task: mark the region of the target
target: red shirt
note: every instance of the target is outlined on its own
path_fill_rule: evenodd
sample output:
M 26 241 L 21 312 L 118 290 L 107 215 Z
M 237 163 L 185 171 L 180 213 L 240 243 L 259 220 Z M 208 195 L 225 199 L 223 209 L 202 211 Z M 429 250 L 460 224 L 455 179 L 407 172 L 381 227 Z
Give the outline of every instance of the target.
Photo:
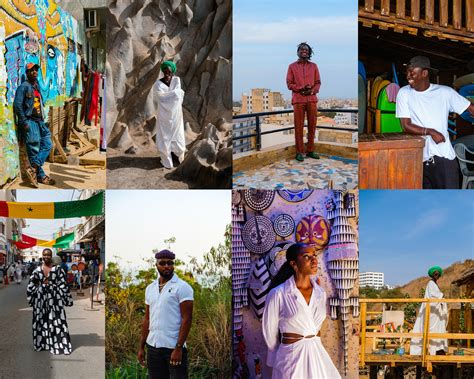
M 321 84 L 319 71 L 317 66 L 315 63 L 307 61 L 301 61 L 299 60 L 289 65 L 286 81 L 287 80 L 287 88 L 292 91 L 292 104 L 312 102 L 317 102 L 318 100 L 316 95 L 319 91 Z M 307 85 L 311 85 L 312 94 L 308 96 L 304 96 L 297 91 L 302 89 Z

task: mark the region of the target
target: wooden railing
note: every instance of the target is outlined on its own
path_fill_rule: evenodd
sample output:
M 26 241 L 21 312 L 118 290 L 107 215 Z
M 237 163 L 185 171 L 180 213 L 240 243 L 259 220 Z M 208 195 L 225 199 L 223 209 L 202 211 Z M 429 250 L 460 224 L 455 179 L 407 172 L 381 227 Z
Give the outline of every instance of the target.
M 365 0 L 359 2 L 359 17 L 365 25 L 364 18 L 370 23 L 370 19 L 379 24 L 379 27 L 384 28 L 392 27 L 397 31 L 401 31 L 405 30 L 412 34 L 416 34 L 418 29 L 423 29 L 426 36 L 436 36 L 440 38 L 447 38 L 461 40 L 468 42 L 473 42 L 474 34 L 474 0 L 428 0 Z
M 360 358 L 359 363 L 361 367 L 365 366 L 366 362 L 370 363 L 365 351 L 367 338 L 406 338 L 421 337 L 423 338 L 421 359 L 416 356 L 409 356 L 409 361 L 415 364 L 421 362 L 422 366 L 427 368 L 428 372 L 432 372 L 432 363 L 474 363 L 474 355 L 466 356 L 444 355 L 437 355 L 433 356 L 428 354 L 429 340 L 434 338 L 474 340 L 474 333 L 430 333 L 430 313 L 431 309 L 430 304 L 435 303 L 474 303 L 474 299 L 412 299 L 405 298 L 401 299 L 360 299 L 360 320 L 361 324 L 360 343 Z M 367 315 L 374 312 L 367 312 L 367 303 L 427 303 L 425 310 L 423 333 L 399 332 L 367 332 Z M 403 362 L 403 358 L 393 354 L 392 363 L 389 358 L 384 360 L 388 363 L 394 364 L 395 360 Z

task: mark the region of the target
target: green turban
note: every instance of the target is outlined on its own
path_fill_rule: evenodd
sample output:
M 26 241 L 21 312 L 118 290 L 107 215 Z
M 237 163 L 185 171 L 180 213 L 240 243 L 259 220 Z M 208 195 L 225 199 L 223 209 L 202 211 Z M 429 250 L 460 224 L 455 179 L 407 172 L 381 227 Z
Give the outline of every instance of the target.
M 165 68 L 169 68 L 172 72 L 173 73 L 175 73 L 177 68 L 175 63 L 171 61 L 165 61 L 161 64 L 160 68 L 162 72 Z
M 431 277 L 433 277 L 434 273 L 437 271 L 439 272 L 440 276 L 443 274 L 443 271 L 441 267 L 437 266 L 435 266 L 431 267 L 428 271 L 428 275 Z

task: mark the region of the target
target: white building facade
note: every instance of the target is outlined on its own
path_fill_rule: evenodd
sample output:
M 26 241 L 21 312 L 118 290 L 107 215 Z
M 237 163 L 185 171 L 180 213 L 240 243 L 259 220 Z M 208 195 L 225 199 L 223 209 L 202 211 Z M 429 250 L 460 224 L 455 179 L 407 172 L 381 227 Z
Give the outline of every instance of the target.
M 380 272 L 360 272 L 359 275 L 359 286 L 362 287 L 369 287 L 377 289 L 380 289 L 384 287 L 384 273 Z

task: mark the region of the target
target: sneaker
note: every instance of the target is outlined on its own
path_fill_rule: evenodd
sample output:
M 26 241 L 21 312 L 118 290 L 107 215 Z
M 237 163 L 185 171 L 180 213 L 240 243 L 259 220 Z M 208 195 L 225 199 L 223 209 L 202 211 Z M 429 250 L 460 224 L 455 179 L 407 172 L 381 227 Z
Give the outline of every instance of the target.
M 304 157 L 302 153 L 297 153 L 296 156 L 296 160 L 300 162 L 304 161 Z
M 310 152 L 306 154 L 306 156 L 314 159 L 320 159 L 320 156 L 314 152 Z

